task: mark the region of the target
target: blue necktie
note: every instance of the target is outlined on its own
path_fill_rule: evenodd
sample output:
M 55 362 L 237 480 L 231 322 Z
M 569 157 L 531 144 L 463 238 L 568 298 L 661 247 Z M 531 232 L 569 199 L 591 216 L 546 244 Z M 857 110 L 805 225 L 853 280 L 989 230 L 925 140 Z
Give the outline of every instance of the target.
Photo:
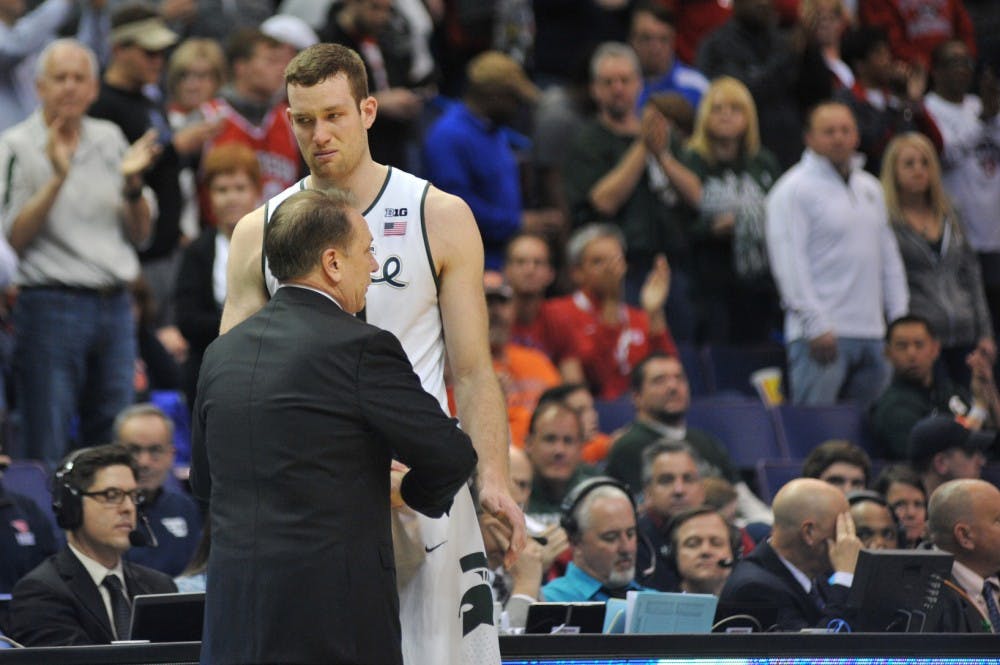
M 812 584 L 808 595 L 813 602 L 817 609 L 822 610 L 825 608 L 825 602 L 818 581 L 812 579 Z
M 131 616 L 131 612 L 128 599 L 125 595 L 123 586 L 119 578 L 115 575 L 109 573 L 102 582 L 102 585 L 106 587 L 109 593 L 116 637 L 119 640 L 126 640 L 128 637 Z
M 984 584 L 982 593 L 984 598 L 993 632 L 996 633 L 1000 632 L 1000 608 L 997 603 L 995 595 L 994 584 L 987 580 Z

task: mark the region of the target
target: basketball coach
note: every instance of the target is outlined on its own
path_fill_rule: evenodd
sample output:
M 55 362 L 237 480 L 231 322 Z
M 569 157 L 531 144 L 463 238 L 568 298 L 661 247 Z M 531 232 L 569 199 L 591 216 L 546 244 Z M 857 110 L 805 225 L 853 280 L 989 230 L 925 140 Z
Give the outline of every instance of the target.
M 208 567 L 202 663 L 401 663 L 399 611 L 390 528 L 390 462 L 394 455 L 411 469 L 401 478 L 400 495 L 410 507 L 434 518 L 449 510 L 454 493 L 467 481 L 477 461 L 470 440 L 422 388 L 396 337 L 355 317 L 363 308 L 372 272 L 378 269 L 369 228 L 344 194 L 306 189 L 279 205 L 265 231 L 264 251 L 271 270 L 283 285 L 263 309 L 209 345 L 201 368 L 194 417 L 191 483 L 196 496 L 209 504 L 212 545 Z

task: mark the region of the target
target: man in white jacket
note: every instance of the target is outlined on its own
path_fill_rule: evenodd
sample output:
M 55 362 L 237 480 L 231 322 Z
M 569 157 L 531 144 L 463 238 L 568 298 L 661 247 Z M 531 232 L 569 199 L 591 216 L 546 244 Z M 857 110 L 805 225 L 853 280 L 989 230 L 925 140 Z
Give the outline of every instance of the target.
M 767 243 L 773 273 L 780 291 L 785 312 L 785 332 L 793 403 L 812 405 L 834 404 L 839 399 L 851 399 L 867 405 L 881 393 L 891 373 L 881 350 L 886 321 L 906 313 L 909 299 L 904 269 L 894 237 L 888 223 L 881 185 L 875 177 L 863 171 L 855 152 L 859 142 L 856 122 L 849 108 L 841 103 L 823 103 L 810 113 L 805 134 L 806 149 L 801 160 L 779 180 L 769 194 L 767 208 Z

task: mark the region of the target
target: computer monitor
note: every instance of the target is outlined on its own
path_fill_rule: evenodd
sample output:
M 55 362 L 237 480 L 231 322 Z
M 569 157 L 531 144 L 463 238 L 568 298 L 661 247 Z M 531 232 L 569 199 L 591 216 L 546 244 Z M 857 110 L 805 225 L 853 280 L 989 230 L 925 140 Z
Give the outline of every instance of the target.
M 547 634 L 552 633 L 554 629 L 570 632 L 587 633 L 601 633 L 604 625 L 606 605 L 604 602 L 536 602 L 529 606 L 526 620 L 525 633 L 532 634 Z
M 205 596 L 203 592 L 136 595 L 133 600 L 129 640 L 147 640 L 151 642 L 184 642 L 201 640 L 204 612 Z
M 923 632 L 931 630 L 936 624 L 941 586 L 951 573 L 953 556 L 946 552 L 931 550 L 862 550 L 859 555 L 853 583 L 846 603 L 855 613 L 852 630 L 867 632 Z

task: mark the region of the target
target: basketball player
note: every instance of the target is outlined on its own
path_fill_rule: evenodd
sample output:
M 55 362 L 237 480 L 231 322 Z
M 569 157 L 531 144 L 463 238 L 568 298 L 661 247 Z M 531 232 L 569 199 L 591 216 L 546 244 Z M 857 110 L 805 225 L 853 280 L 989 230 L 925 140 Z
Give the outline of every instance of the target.
M 499 535 L 509 546 L 506 558 L 509 566 L 525 543 L 523 515 L 510 495 L 508 483 L 508 436 L 504 403 L 489 357 L 485 300 L 482 284 L 483 248 L 477 225 L 466 203 L 405 172 L 372 161 L 366 134 L 376 120 L 377 101 L 369 95 L 364 64 L 356 52 L 337 44 L 319 44 L 302 51 L 285 70 L 291 124 L 311 174 L 239 221 L 232 238 L 227 274 L 227 295 L 221 327 L 223 333 L 262 307 L 277 285 L 262 259 L 263 228 L 277 204 L 299 189 L 337 187 L 351 192 L 371 229 L 381 271 L 373 277 L 365 312 L 366 320 L 397 335 L 425 389 L 437 398 L 447 412 L 443 373 L 446 349 L 454 381 L 459 416 L 479 455 L 476 485 L 483 510 L 497 517 L 507 532 Z M 500 663 L 492 614 L 492 597 L 485 581 L 486 563 L 471 494 L 464 490 L 456 498 L 450 515 L 434 520 L 418 516 L 425 559 L 414 576 L 399 588 L 404 661 L 408 663 Z

